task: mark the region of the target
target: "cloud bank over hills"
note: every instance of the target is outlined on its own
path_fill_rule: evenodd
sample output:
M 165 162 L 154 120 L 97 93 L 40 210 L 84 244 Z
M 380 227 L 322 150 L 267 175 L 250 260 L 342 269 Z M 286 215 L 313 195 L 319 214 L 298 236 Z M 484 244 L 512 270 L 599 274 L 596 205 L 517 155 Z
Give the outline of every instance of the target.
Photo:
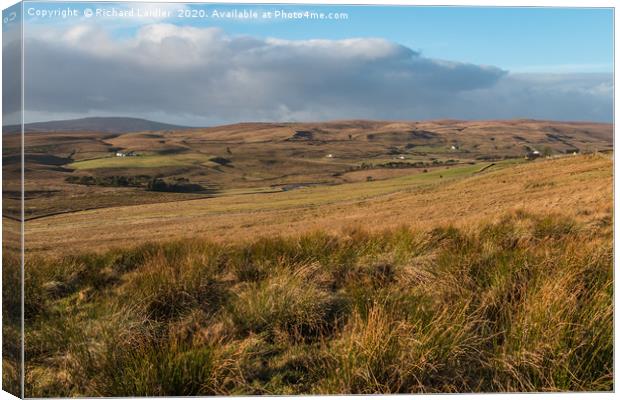
M 183 27 L 170 24 L 156 23 L 144 26 L 128 37 L 116 38 L 96 25 L 79 25 L 66 29 L 49 27 L 27 37 L 25 42 L 26 76 L 25 93 L 26 119 L 30 121 L 88 116 L 127 115 L 186 125 L 209 125 L 242 121 L 313 121 L 335 119 L 424 119 L 447 118 L 470 119 L 517 118 L 607 121 L 612 120 L 613 78 L 611 74 L 514 74 L 500 68 L 427 58 L 421 53 L 381 38 L 353 38 L 341 40 L 291 40 L 230 35 L 218 28 Z

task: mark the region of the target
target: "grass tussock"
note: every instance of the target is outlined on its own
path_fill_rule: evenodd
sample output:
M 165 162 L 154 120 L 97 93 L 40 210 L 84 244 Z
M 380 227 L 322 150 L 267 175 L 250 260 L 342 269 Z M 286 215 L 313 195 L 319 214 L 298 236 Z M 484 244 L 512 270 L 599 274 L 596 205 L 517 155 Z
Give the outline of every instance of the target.
M 21 346 L 22 342 L 21 329 L 21 296 L 22 292 L 21 277 L 21 262 L 20 255 L 12 249 L 8 247 L 3 247 L 2 292 L 2 389 L 16 396 L 21 396 Z
M 562 216 L 539 216 L 517 211 L 496 222 L 460 230 L 446 225 L 424 233 L 406 228 L 371 234 L 352 227 L 338 236 L 316 233 L 294 238 L 261 239 L 245 245 L 227 246 L 198 241 L 149 244 L 132 249 L 46 260 L 31 258 L 27 260 L 26 396 L 62 396 L 193 395 L 238 394 L 371 393 L 613 390 L 612 230 L 609 223 L 586 227 Z

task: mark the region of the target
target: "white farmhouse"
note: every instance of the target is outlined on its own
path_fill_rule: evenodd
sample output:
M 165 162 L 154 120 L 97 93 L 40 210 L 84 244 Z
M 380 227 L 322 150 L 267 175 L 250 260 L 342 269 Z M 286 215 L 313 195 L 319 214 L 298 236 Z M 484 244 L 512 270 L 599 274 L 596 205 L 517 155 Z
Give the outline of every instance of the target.
M 117 151 L 116 153 L 116 157 L 132 157 L 138 155 L 133 151 L 125 152 L 121 151 Z

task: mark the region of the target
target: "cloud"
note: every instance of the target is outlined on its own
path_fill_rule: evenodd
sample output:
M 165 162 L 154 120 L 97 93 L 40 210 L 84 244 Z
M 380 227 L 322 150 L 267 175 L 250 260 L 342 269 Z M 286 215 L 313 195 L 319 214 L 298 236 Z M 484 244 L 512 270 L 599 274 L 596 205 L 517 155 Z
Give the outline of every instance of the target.
M 7 125 L 20 124 L 22 119 L 21 110 L 22 101 L 21 94 L 22 80 L 20 79 L 21 75 L 21 58 L 22 48 L 21 35 L 22 25 L 21 20 L 18 16 L 14 21 L 8 21 L 3 23 L 2 72 L 2 84 L 3 124 Z M 3 11 L 3 17 L 8 18 L 13 11 L 19 16 L 20 7 L 16 5 Z
M 528 118 L 554 120 L 593 121 L 611 122 L 613 118 L 613 78 L 611 74 L 603 73 L 584 73 L 562 74 L 534 73 L 523 73 L 519 74 L 510 74 L 501 79 L 493 87 L 476 90 L 459 97 L 462 103 L 468 118 L 482 119 L 491 114 L 495 118 Z
M 541 75 L 512 75 L 499 68 L 426 58 L 420 53 L 381 38 L 355 38 L 340 40 L 289 40 L 229 35 L 217 28 L 181 27 L 169 24 L 155 23 L 143 27 L 128 39 L 111 38 L 104 30 L 92 24 L 74 26 L 46 39 L 31 36 L 26 39 L 26 117 L 77 115 L 127 115 L 147 117 L 159 116 L 170 122 L 200 125 L 242 121 L 320 120 L 354 118 L 379 119 L 396 119 L 529 117 L 561 119 L 611 119 L 611 80 L 601 76 L 589 79 L 578 76 L 563 76 L 557 79 Z

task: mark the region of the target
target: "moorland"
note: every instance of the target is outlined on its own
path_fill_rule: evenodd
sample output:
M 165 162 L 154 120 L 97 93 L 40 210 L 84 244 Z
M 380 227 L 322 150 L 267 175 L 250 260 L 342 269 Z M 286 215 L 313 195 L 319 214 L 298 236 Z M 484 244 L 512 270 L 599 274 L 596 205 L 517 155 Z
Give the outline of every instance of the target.
M 153 127 L 143 130 L 101 128 L 69 129 L 67 123 L 48 130 L 41 126 L 25 134 L 26 350 L 26 396 L 45 396 L 448 392 L 613 390 L 613 244 L 612 125 L 526 120 L 496 121 L 441 121 L 344 121 L 317 123 L 247 123 L 208 128 Z M 13 177 L 19 165 L 9 151 L 19 147 L 18 135 L 4 135 L 4 175 Z M 5 190 L 4 225 L 14 223 L 20 207 L 15 190 Z M 19 282 L 17 260 L 5 251 L 4 282 Z M 8 380 L 17 373 L 14 360 L 3 360 Z M 18 304 L 5 303 L 6 315 Z

